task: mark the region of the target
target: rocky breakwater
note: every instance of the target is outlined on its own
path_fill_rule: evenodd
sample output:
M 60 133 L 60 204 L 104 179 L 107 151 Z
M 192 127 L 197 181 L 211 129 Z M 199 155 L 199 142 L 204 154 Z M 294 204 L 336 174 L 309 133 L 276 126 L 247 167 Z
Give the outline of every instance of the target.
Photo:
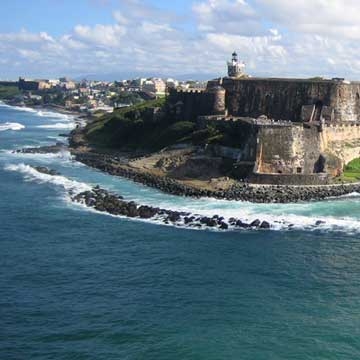
M 232 218 L 227 221 L 223 217 L 216 215 L 211 217 L 192 214 L 187 212 L 174 211 L 145 205 L 140 205 L 132 201 L 125 201 L 122 196 L 109 192 L 97 186 L 88 191 L 82 192 L 71 197 L 72 201 L 79 203 L 92 208 L 98 211 L 107 213 L 118 216 L 124 216 L 132 218 L 149 219 L 166 224 L 181 227 L 204 229 L 211 229 L 226 230 L 230 228 L 236 229 L 270 229 L 271 225 L 265 221 L 255 220 L 250 223 L 244 222 L 236 218 Z
M 143 184 L 147 186 L 157 188 L 167 193 L 180 196 L 201 197 L 208 197 L 220 199 L 255 202 L 256 203 L 294 203 L 302 201 L 318 201 L 333 197 L 343 196 L 351 193 L 360 192 L 360 183 L 350 184 L 342 184 L 311 186 L 261 185 L 256 185 L 244 183 L 239 183 L 226 190 L 213 190 L 191 187 L 171 178 L 163 176 L 159 176 L 135 169 L 133 169 L 125 164 L 114 160 L 112 156 L 107 154 L 100 154 L 92 152 L 79 153 L 75 152 L 75 158 L 82 163 L 113 175 L 121 176 Z
M 54 145 L 45 146 L 37 147 L 31 147 L 14 150 L 13 153 L 32 154 L 53 154 L 65 151 L 69 151 L 67 145 L 61 142 L 58 142 Z
M 51 169 L 45 166 L 32 166 L 33 168 L 34 169 L 40 173 L 53 176 L 60 175 L 60 173 L 53 169 Z

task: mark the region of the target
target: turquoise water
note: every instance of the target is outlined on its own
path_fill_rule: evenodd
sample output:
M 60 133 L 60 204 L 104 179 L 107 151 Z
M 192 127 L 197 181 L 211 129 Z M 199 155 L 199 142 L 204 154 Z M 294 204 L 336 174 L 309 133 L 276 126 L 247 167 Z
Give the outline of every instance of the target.
M 219 201 L 209 199 L 199 200 L 169 196 L 126 180 L 103 174 L 73 161 L 68 153 L 57 155 L 12 155 L 9 150 L 24 146 L 42 145 L 55 142 L 60 132 L 66 132 L 72 125 L 72 117 L 16 109 L 0 105 L 0 327 L 0 359 L 356 359 L 360 357 L 360 245 L 359 240 L 360 198 L 356 195 L 339 200 L 292 205 L 265 205 Z M 225 232 L 195 231 L 103 215 L 71 203 L 67 194 L 69 189 L 79 191 L 96 184 L 120 193 L 127 198 L 143 203 L 207 214 L 221 214 L 251 219 L 258 217 L 279 222 L 273 231 L 233 231 Z M 47 165 L 58 170 L 62 176 L 48 177 L 33 170 L 28 165 Z M 5 130 L 6 122 L 23 124 L 26 128 L 18 130 Z M 285 231 L 282 222 L 294 224 L 294 231 Z M 319 228 L 312 225 L 318 220 L 325 220 L 325 224 Z

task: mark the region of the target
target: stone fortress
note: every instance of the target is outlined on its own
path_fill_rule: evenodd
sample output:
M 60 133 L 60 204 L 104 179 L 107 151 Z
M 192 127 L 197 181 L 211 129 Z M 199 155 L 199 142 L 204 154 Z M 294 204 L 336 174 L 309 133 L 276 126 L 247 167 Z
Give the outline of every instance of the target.
M 332 178 L 341 174 L 345 164 L 355 158 L 360 157 L 360 82 L 350 82 L 340 78 L 328 80 L 322 79 L 254 78 L 244 74 L 245 65 L 239 61 L 236 52 L 228 63 L 228 77 L 221 78 L 209 81 L 206 90 L 181 91 L 173 90 L 169 94 L 168 103 L 172 112 L 178 119 L 196 121 L 200 127 L 210 123 L 224 122 L 240 124 L 244 134 L 235 149 L 220 149 L 225 153 L 232 154 L 235 161 L 235 167 L 239 169 L 250 168 L 249 177 L 251 181 L 259 183 L 282 184 L 317 184 L 326 183 Z

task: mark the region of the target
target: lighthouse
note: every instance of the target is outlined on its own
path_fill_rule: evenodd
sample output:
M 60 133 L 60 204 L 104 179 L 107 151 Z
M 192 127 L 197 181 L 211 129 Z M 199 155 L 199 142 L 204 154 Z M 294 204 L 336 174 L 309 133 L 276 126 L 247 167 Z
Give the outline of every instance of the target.
M 246 76 L 245 71 L 244 73 L 245 65 L 243 62 L 239 62 L 237 54 L 235 50 L 232 55 L 232 58 L 230 62 L 229 60 L 227 64 L 228 66 L 228 76 L 231 77 L 237 78 Z

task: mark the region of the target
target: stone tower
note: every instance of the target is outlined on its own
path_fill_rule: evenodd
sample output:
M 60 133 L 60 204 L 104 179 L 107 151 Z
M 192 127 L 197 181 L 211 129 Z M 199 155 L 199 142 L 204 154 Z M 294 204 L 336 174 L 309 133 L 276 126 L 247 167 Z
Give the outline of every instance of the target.
M 207 91 L 213 95 L 213 106 L 212 113 L 215 115 L 225 115 L 226 113 L 226 104 L 225 100 L 226 96 L 226 90 L 221 86 L 220 85 L 212 87 Z
M 245 71 L 244 73 L 245 65 L 243 62 L 239 62 L 237 53 L 235 51 L 233 52 L 231 61 L 228 61 L 227 66 L 228 64 L 228 76 L 231 77 L 238 78 L 246 76 Z

